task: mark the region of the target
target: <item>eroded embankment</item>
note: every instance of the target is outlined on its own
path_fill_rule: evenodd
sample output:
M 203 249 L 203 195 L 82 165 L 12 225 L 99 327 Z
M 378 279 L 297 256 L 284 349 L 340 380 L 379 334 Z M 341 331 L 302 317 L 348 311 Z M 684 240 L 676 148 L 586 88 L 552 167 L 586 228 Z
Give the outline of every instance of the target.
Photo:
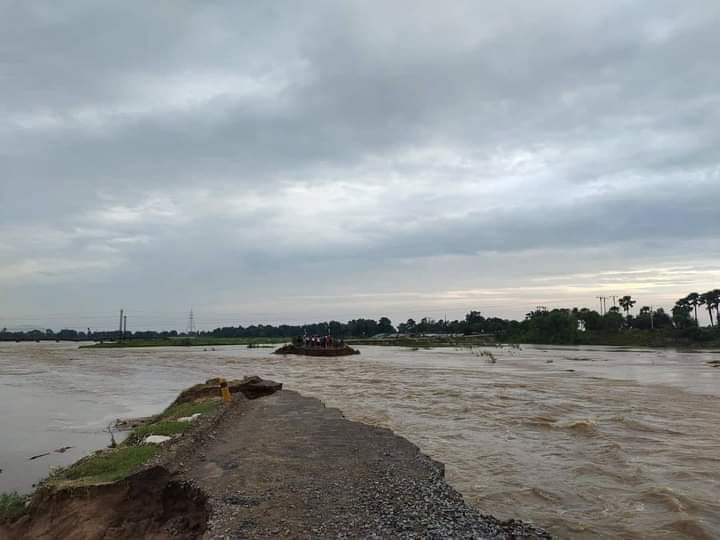
M 0 536 L 9 540 L 18 539 L 118 538 L 191 539 L 202 537 L 207 528 L 210 511 L 206 496 L 201 490 L 182 480 L 173 478 L 173 474 L 163 466 L 152 466 L 136 473 L 125 479 L 111 483 L 63 489 L 42 488 L 35 494 L 25 515 L 13 522 L 0 527 Z
M 68 467 L 58 470 L 45 480 L 30 498 L 23 514 L 0 518 L 0 539 L 53 539 L 148 538 L 157 539 L 174 538 L 183 539 L 200 538 L 206 532 L 210 511 L 206 494 L 182 475 L 183 462 L 178 456 L 191 454 L 194 447 L 204 440 L 228 411 L 228 407 L 220 407 L 220 379 L 213 379 L 185 390 L 162 414 L 134 421 L 133 430 L 119 447 L 100 450 Z M 242 403 L 281 390 L 282 384 L 253 377 L 228 382 L 229 389 L 234 396 L 234 408 L 242 407 Z M 167 443 L 160 445 L 145 443 L 148 437 L 170 438 Z
M 28 514 L 7 529 L 13 538 L 265 538 L 269 537 L 318 538 L 549 538 L 544 531 L 518 521 L 501 522 L 466 505 L 461 495 L 444 481 L 444 466 L 421 453 L 415 445 L 388 430 L 346 420 L 338 410 L 326 408 L 319 400 L 284 390 L 253 401 L 241 398 L 200 422 L 175 442 L 170 443 L 142 470 L 121 481 L 107 485 L 48 491 L 46 495 L 36 494 Z M 194 399 L 209 390 L 197 387 L 193 392 L 183 394 L 180 399 Z

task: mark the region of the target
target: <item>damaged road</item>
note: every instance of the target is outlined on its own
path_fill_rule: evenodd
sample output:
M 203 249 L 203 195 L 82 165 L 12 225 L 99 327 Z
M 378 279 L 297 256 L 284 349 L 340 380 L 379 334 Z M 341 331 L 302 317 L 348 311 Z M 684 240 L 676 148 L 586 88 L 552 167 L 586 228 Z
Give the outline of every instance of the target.
M 543 530 L 518 521 L 501 522 L 466 505 L 461 495 L 444 481 L 444 466 L 421 453 L 414 444 L 388 430 L 346 420 L 338 409 L 326 408 L 321 401 L 282 389 L 282 384 L 250 378 L 234 382 L 234 400 L 216 414 L 199 418 L 187 433 L 162 446 L 162 452 L 137 472 L 122 481 L 72 490 L 39 490 L 33 498 L 28 512 L 13 524 L 0 525 L 0 538 L 84 539 L 137 538 L 167 539 L 284 538 L 550 538 Z M 185 390 L 173 405 L 207 397 L 217 389 L 218 379 Z

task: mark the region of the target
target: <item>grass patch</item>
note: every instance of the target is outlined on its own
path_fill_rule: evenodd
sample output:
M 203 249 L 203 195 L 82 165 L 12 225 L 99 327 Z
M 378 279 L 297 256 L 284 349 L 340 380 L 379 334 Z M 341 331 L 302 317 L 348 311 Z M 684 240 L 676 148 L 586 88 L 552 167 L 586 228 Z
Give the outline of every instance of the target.
M 126 477 L 140 467 L 159 452 L 160 448 L 154 444 L 145 446 L 126 446 L 101 452 L 85 458 L 66 468 L 60 470 L 49 479 L 51 484 L 60 481 L 77 481 L 81 484 L 92 484 L 117 481 Z
M 141 442 L 145 438 L 151 435 L 156 435 L 171 436 L 183 433 L 190 428 L 193 424 L 192 422 L 182 422 L 175 420 L 178 418 L 191 416 L 197 413 L 204 415 L 208 415 L 214 413 L 219 407 L 221 402 L 217 399 L 203 400 L 205 401 L 182 403 L 170 406 L 159 415 L 150 423 L 138 427 L 133 430 L 123 444 L 126 445 L 135 445 Z
M 25 504 L 26 498 L 20 495 L 16 492 L 9 493 L 0 494 L 0 520 L 7 519 L 12 519 L 21 515 L 25 510 Z
M 192 416 L 194 414 L 199 413 L 203 415 L 214 413 L 219 408 L 221 403 L 219 399 L 211 399 L 204 401 L 182 403 L 170 406 L 161 413 L 160 418 L 165 419 L 169 419 Z
M 118 447 L 96 453 L 80 460 L 74 464 L 56 471 L 47 481 L 48 485 L 60 488 L 67 487 L 85 486 L 122 480 L 139 469 L 152 458 L 161 452 L 160 445 L 141 443 L 147 436 L 156 435 L 173 436 L 184 432 L 193 426 L 193 422 L 179 422 L 177 418 L 191 416 L 197 413 L 204 415 L 213 414 L 221 405 L 220 400 L 211 399 L 201 401 L 171 405 L 147 424 L 136 427 Z
M 191 427 L 192 423 L 190 422 L 181 422 L 173 420 L 163 420 L 138 427 L 132 432 L 128 438 L 128 443 L 133 444 L 141 441 L 146 437 L 153 435 L 171 436 L 182 433 Z

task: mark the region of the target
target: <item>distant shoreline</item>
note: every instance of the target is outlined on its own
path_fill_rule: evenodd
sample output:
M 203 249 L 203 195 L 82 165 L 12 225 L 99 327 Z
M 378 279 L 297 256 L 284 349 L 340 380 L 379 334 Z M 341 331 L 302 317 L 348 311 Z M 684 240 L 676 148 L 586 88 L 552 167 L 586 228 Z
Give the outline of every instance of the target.
M 350 345 L 359 346 L 391 346 L 415 348 L 470 347 L 497 346 L 501 344 L 518 345 L 603 346 L 691 349 L 720 349 L 720 338 L 697 340 L 673 332 L 663 331 L 631 330 L 607 335 L 591 332 L 578 333 L 574 340 L 523 340 L 515 339 L 511 336 L 497 338 L 491 335 L 414 335 L 359 338 L 346 338 L 345 342 Z M 263 345 L 273 346 L 289 343 L 292 338 L 280 337 L 197 337 L 179 336 L 166 338 L 131 338 L 120 341 L 107 341 L 95 342 L 91 340 L 81 339 L 0 340 L 2 342 L 32 343 L 37 342 L 79 343 L 81 349 L 102 349 L 160 347 L 208 347 L 245 345 L 249 348 L 264 348 Z
M 351 346 L 386 346 L 405 347 L 413 349 L 511 346 L 529 345 L 591 346 L 639 347 L 673 349 L 720 349 L 720 339 L 705 341 L 695 341 L 685 338 L 679 338 L 666 332 L 630 331 L 611 335 L 596 335 L 592 333 L 581 334 L 576 340 L 563 341 L 559 340 L 541 341 L 498 340 L 495 336 L 410 336 L 370 338 L 348 338 L 344 341 Z M 122 341 L 110 341 L 80 346 L 84 349 L 102 349 L 148 347 L 207 347 L 237 345 L 246 345 L 250 348 L 259 348 L 263 345 L 276 345 L 291 342 L 290 338 L 265 338 L 261 337 L 249 338 L 193 338 L 183 337 L 181 338 L 130 339 Z

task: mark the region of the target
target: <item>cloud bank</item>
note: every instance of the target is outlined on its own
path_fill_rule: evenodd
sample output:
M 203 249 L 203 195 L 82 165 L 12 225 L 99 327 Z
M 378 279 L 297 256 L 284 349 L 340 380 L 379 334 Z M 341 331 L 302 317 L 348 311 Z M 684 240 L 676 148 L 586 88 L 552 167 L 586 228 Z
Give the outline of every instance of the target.
M 394 320 L 422 316 L 460 316 L 470 308 L 517 318 L 535 305 L 592 305 L 597 294 L 634 294 L 642 303 L 668 305 L 679 295 L 718 286 L 720 241 L 717 224 L 720 198 L 720 76 L 715 57 L 720 45 L 718 2 L 622 1 L 580 6 L 570 1 L 455 2 L 449 7 L 433 2 L 269 2 L 127 2 L 117 5 L 77 0 L 69 2 L 4 3 L 0 36 L 0 327 L 25 324 L 112 327 L 117 309 L 125 306 L 137 327 L 183 327 L 185 314 L 194 305 L 200 326 L 390 315 Z

